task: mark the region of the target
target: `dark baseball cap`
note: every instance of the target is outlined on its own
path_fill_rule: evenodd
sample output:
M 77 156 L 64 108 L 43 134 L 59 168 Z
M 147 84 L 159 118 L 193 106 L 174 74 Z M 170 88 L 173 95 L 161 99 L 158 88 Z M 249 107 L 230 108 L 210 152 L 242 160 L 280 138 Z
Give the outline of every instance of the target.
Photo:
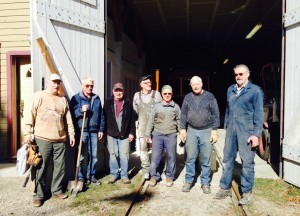
M 140 84 L 143 80 L 144 81 L 148 79 L 151 79 L 153 77 L 150 75 L 146 75 L 140 78 Z
M 123 84 L 121 83 L 115 83 L 113 86 L 113 90 L 119 89 L 123 90 L 124 88 L 123 89 Z

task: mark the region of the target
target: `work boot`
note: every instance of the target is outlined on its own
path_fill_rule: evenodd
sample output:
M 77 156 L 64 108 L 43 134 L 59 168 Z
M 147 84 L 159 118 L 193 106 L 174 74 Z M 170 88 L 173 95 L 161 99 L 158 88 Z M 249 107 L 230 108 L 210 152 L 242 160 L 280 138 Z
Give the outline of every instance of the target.
M 148 180 L 150 178 L 150 174 L 147 172 L 148 173 L 144 173 L 143 178 L 144 176 L 144 179 Z
M 171 178 L 166 178 L 166 186 L 168 187 L 172 187 L 173 185 L 173 179 Z
M 244 192 L 240 200 L 239 199 L 239 204 L 242 205 L 246 205 L 250 203 L 252 199 L 252 192 L 250 191 L 248 192 Z
M 182 192 L 189 192 L 191 187 L 191 183 L 185 182 L 185 183 L 182 188 Z
M 217 194 L 216 194 L 214 198 L 217 199 L 223 199 L 227 197 L 227 196 L 231 196 L 231 192 L 230 188 L 226 189 L 224 189 L 220 188 L 220 189 Z
M 90 181 L 92 183 L 90 184 L 97 185 L 101 185 L 101 184 L 100 180 L 97 180 L 93 175 Z
M 202 184 L 201 188 L 202 188 L 204 194 L 210 194 L 211 192 L 209 184 Z
M 34 207 L 38 207 L 42 206 L 43 202 L 41 199 L 35 199 L 33 202 Z
M 111 176 L 107 183 L 108 184 L 112 184 L 116 182 L 117 180 L 117 178 L 113 176 Z
M 150 181 L 149 182 L 149 186 L 154 187 L 156 185 L 157 181 L 154 177 L 151 177 Z
M 122 178 L 122 182 L 125 184 L 130 184 L 132 182 L 128 179 L 130 178 L 124 177 L 126 178 Z
M 67 196 L 66 194 L 61 192 L 61 193 L 53 194 L 51 195 L 55 198 L 62 199 L 64 199 L 68 198 L 68 194 Z

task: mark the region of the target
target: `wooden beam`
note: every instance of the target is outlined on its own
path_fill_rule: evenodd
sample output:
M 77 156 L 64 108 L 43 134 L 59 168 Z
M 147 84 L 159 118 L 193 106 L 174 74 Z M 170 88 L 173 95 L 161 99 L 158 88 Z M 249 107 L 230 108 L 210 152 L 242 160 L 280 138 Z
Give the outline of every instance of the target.
M 57 71 L 53 61 L 49 53 L 46 45 L 42 37 L 41 37 L 37 39 L 37 42 L 41 51 L 45 61 L 50 71 L 50 73 L 56 73 L 57 75 Z M 64 96 L 65 94 L 65 92 L 62 85 L 59 85 L 59 93 Z
M 43 39 L 41 38 L 43 37 L 41 37 L 37 39 L 37 42 L 44 58 L 47 65 L 51 73 L 57 73 L 52 59 L 45 44 Z

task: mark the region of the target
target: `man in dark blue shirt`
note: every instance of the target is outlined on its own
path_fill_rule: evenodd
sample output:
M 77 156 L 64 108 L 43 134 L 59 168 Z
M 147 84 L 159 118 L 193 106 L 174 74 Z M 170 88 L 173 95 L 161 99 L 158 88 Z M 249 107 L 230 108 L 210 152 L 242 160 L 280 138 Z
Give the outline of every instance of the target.
M 211 164 L 212 144 L 217 142 L 218 137 L 217 128 L 220 124 L 218 104 L 213 94 L 207 91 L 202 89 L 203 84 L 201 77 L 195 76 L 189 81 L 193 91 L 185 96 L 181 110 L 180 125 L 180 138 L 182 142 L 186 142 L 185 146 L 186 154 L 186 163 L 185 161 L 186 168 L 185 183 L 182 189 L 183 192 L 189 192 L 193 181 L 194 181 L 195 169 L 195 162 L 200 150 L 202 161 L 201 166 L 202 174 L 200 179 L 203 192 L 206 194 L 210 194 L 210 182 Z

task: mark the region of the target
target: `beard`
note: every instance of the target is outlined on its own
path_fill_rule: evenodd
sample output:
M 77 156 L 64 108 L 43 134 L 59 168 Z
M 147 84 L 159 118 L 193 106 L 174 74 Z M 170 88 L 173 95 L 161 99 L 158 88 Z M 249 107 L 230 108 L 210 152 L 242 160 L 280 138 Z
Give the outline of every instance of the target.
M 243 83 L 243 80 L 236 80 L 236 83 L 240 85 Z

